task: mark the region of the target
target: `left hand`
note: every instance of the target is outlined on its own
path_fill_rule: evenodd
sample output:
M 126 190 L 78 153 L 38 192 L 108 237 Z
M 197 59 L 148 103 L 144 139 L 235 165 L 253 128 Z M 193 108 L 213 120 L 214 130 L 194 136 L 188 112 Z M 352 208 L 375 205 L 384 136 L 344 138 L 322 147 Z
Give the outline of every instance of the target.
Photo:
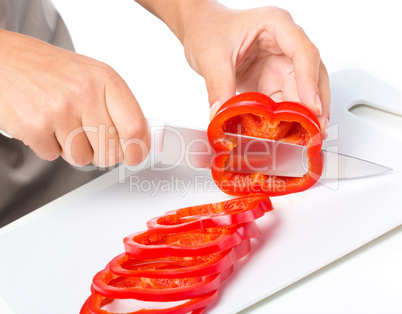
M 212 118 L 223 103 L 238 92 L 258 91 L 267 95 L 276 101 L 299 101 L 312 110 L 319 119 L 324 138 L 330 114 L 330 92 L 328 75 L 317 48 L 309 39 L 301 27 L 297 25 L 287 11 L 274 7 L 268 7 L 245 10 L 232 10 L 213 0 L 171 0 L 167 1 L 135 0 L 165 22 L 183 44 L 186 57 L 191 67 L 205 78 Z
M 287 11 L 274 7 L 269 7 L 246 10 L 231 10 L 214 1 L 204 1 L 198 7 L 194 14 L 188 14 L 187 23 L 183 28 L 182 39 L 187 59 L 192 68 L 204 77 L 208 91 L 212 117 L 220 106 L 237 92 L 258 91 L 267 95 L 276 101 L 294 101 L 301 102 L 312 110 L 319 119 L 323 131 L 329 119 L 330 92 L 328 75 L 318 50 L 305 33 L 293 20 Z

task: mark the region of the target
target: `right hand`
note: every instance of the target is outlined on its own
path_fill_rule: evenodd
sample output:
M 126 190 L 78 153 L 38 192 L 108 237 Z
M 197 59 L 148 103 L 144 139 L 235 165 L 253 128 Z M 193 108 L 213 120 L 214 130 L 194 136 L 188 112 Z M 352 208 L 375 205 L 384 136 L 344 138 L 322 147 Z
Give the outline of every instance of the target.
M 0 128 L 29 147 L 42 159 L 52 160 L 60 156 L 73 165 L 82 166 L 91 162 L 101 167 L 107 167 L 122 161 L 129 165 L 135 165 L 144 160 L 148 153 L 150 145 L 149 133 L 146 120 L 137 101 L 125 82 L 112 68 L 101 62 L 51 45 L 31 37 L 0 29 Z

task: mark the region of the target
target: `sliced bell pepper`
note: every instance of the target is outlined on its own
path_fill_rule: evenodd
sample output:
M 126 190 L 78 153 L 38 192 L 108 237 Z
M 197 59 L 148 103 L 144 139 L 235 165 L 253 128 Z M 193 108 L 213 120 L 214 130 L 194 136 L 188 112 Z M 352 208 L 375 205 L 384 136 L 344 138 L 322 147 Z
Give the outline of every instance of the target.
M 249 92 L 235 96 L 222 105 L 210 123 L 208 129 L 208 135 L 209 141 L 216 153 L 211 165 L 212 176 L 221 190 L 227 194 L 239 196 L 253 194 L 263 194 L 273 196 L 303 191 L 315 184 L 321 176 L 323 164 L 320 154 L 322 143 L 319 123 L 316 117 L 308 108 L 301 104 L 293 102 L 283 102 L 277 103 L 264 94 L 253 92 Z M 307 146 L 307 152 L 309 169 L 303 177 L 286 177 L 262 174 L 257 172 L 253 173 L 244 173 L 236 172 L 225 169 L 231 151 L 236 144 L 233 140 L 225 137 L 225 133 L 241 134 L 254 137 L 287 142 Z
M 147 223 L 148 229 L 155 229 L 155 232 L 162 233 L 175 233 L 198 229 L 212 228 L 222 226 L 229 226 L 249 222 L 257 219 L 264 215 L 267 211 L 272 210 L 272 204 L 268 196 L 258 196 L 244 197 L 221 202 L 189 207 L 169 212 L 162 216 L 151 219 Z
M 250 251 L 250 239 L 261 235 L 255 220 L 273 208 L 271 202 L 267 195 L 255 195 L 223 202 L 185 208 L 169 212 L 148 222 L 148 230 L 130 235 L 124 239 L 125 252 L 116 257 L 101 271 L 96 274 L 91 285 L 91 295 L 86 301 L 81 310 L 80 314 L 116 314 L 120 313 L 135 314 L 180 314 L 185 313 L 200 314 L 204 313 L 205 307 L 217 299 L 217 292 L 222 282 L 231 274 L 235 262 Z M 123 310 L 128 305 L 121 303 L 128 299 L 136 300 L 137 309 Z M 152 301 L 159 304 L 155 307 L 151 305 L 145 308 L 137 303 Z
M 152 230 L 148 230 L 130 235 L 123 240 L 126 253 L 134 257 L 147 259 L 160 258 L 167 256 L 179 256 L 186 257 L 206 255 L 219 252 L 235 246 L 245 240 L 256 237 L 261 235 L 260 231 L 255 221 L 233 226 L 202 229 L 174 234 L 159 234 Z
M 228 278 L 233 271 L 233 265 L 222 272 L 204 276 L 180 278 L 158 278 L 136 277 L 125 277 L 113 274 L 108 267 L 96 274 L 93 280 L 92 286 L 95 291 L 106 297 L 122 299 L 133 299 L 145 301 L 176 301 L 200 297 L 218 289 L 223 281 Z
M 238 260 L 248 254 L 250 250 L 250 240 L 244 240 L 239 244 L 232 248 L 219 252 L 204 256 L 180 257 L 169 256 L 155 259 L 147 260 L 135 258 L 125 253 L 121 254 L 113 259 L 108 265 L 111 272 L 117 275 L 129 277 L 170 278 L 179 278 L 201 276 L 209 275 L 221 272 L 230 267 Z
M 170 307 L 166 308 L 157 308 L 153 309 L 152 307 L 144 308 L 142 304 L 141 308 L 130 310 L 130 313 L 126 310 L 123 312 L 109 311 L 104 308 L 113 303 L 121 301 L 120 299 L 116 299 L 110 298 L 103 296 L 95 291 L 92 291 L 92 294 L 88 298 L 84 304 L 81 309 L 80 314 L 189 314 L 187 313 L 196 314 L 201 314 L 204 312 L 204 308 L 211 303 L 216 301 L 218 297 L 218 291 L 214 291 L 208 294 L 201 297 L 195 298 L 190 299 L 178 305 L 174 305 Z

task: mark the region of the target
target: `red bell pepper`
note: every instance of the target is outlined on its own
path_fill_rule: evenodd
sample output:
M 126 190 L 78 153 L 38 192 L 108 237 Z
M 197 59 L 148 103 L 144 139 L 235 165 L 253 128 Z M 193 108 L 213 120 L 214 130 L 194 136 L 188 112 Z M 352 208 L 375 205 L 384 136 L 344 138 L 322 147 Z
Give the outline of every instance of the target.
M 217 153 L 211 165 L 212 176 L 221 190 L 231 195 L 265 194 L 271 196 L 282 195 L 306 190 L 317 182 L 322 172 L 323 164 L 320 154 L 322 143 L 319 123 L 316 117 L 308 108 L 301 104 L 293 102 L 275 102 L 267 96 L 256 92 L 249 92 L 235 96 L 222 105 L 210 123 L 208 129 L 208 137 L 211 145 Z M 282 141 L 307 146 L 307 154 L 309 161 L 309 170 L 303 177 L 286 177 L 266 175 L 259 173 L 242 173 L 225 170 L 225 166 L 228 160 L 230 152 L 236 144 L 224 136 L 225 132 L 246 135 L 259 138 L 264 138 L 277 141 Z
M 186 257 L 200 255 L 206 255 L 218 252 L 233 247 L 243 241 L 252 238 L 260 236 L 260 231 L 255 221 L 253 221 L 242 225 L 204 229 L 174 234 L 160 234 L 156 233 L 152 230 L 145 231 L 133 234 L 127 237 L 123 240 L 126 253 L 138 258 L 143 258 L 148 259 L 159 258 L 167 256 L 179 256 Z
M 204 276 L 180 278 L 157 278 L 135 277 L 123 277 L 112 273 L 108 267 L 96 274 L 93 280 L 92 286 L 95 291 L 106 297 L 122 299 L 133 299 L 145 301 L 176 301 L 200 297 L 216 290 L 220 287 L 222 282 L 229 277 L 233 270 L 233 265 L 222 272 Z
M 114 299 L 103 296 L 95 291 L 92 291 L 91 295 L 84 304 L 81 309 L 80 314 L 186 314 L 190 313 L 195 314 L 201 314 L 204 312 L 204 308 L 211 303 L 216 301 L 218 296 L 218 292 L 214 291 L 204 296 L 196 298 L 193 298 L 178 305 L 173 305 L 170 307 L 166 307 L 153 309 L 152 307 L 144 308 L 143 304 L 137 309 L 129 310 L 130 312 L 126 310 L 123 312 L 109 311 L 103 308 L 111 305 L 112 303 L 122 301 L 119 299 Z M 121 307 L 117 305 L 116 307 Z
M 131 277 L 167 278 L 179 278 L 201 276 L 209 275 L 221 272 L 230 267 L 238 260 L 250 252 L 250 240 L 245 240 L 232 248 L 219 252 L 204 256 L 180 257 L 169 256 L 155 259 L 147 260 L 135 258 L 128 254 L 124 253 L 116 257 L 108 264 L 109 268 L 114 274 L 122 276 Z
M 80 314 L 118 314 L 115 309 L 128 314 L 179 314 L 183 313 L 202 314 L 208 304 L 216 300 L 218 290 L 222 282 L 231 274 L 235 262 L 250 251 L 250 239 L 261 235 L 255 220 L 273 208 L 270 199 L 265 195 L 255 195 L 213 204 L 189 207 L 169 212 L 148 222 L 148 230 L 130 235 L 124 239 L 125 253 L 116 257 L 100 272 L 95 275 L 91 287 L 91 295 L 86 301 L 81 310 Z M 138 310 L 123 310 L 125 304 L 121 303 L 126 299 L 131 299 L 137 302 L 156 301 L 159 305 L 140 306 Z
M 162 216 L 154 218 L 147 222 L 148 229 L 154 229 L 158 233 L 177 233 L 192 230 L 234 225 L 249 222 L 257 219 L 264 215 L 267 211 L 272 210 L 272 204 L 268 196 L 261 196 L 245 197 L 239 198 L 217 203 L 208 204 L 184 208 L 169 212 Z

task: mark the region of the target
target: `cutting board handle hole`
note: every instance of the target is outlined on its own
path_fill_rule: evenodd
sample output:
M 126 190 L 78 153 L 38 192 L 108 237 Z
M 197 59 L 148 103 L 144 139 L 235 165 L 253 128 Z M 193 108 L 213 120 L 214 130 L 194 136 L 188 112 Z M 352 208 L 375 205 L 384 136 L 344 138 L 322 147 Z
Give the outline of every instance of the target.
M 391 112 L 374 107 L 370 105 L 364 104 L 356 104 L 349 109 L 350 113 L 363 120 L 371 126 L 380 130 L 386 133 L 390 136 L 402 142 L 402 115 Z

